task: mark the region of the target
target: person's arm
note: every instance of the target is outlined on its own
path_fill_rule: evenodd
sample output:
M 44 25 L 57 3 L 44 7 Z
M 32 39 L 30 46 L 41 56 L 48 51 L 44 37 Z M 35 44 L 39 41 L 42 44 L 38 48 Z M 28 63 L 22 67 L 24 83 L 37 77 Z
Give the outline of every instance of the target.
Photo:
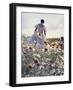
M 37 30 L 37 28 L 35 28 L 35 33 Z
M 45 37 L 46 35 L 46 29 L 45 27 L 44 31 Z
M 35 27 L 35 32 L 37 32 L 37 24 Z
M 46 31 L 44 29 L 44 33 L 46 37 Z

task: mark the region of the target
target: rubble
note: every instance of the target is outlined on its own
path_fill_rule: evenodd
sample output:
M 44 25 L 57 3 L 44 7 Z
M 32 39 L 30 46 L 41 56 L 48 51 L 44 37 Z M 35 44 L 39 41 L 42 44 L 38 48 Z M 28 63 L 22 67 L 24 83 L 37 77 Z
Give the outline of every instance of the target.
M 27 38 L 23 37 L 22 40 L 22 47 L 21 62 L 22 65 L 21 66 L 22 71 L 21 72 L 21 76 L 24 77 L 28 77 L 43 76 L 53 76 L 51 75 L 55 76 L 59 76 L 64 74 L 64 48 L 60 48 L 63 46 L 60 47 L 60 44 L 58 44 L 58 41 L 52 41 L 54 42 L 47 41 L 51 44 L 48 45 L 47 43 L 46 45 L 50 46 L 48 47 L 46 46 L 42 49 L 37 48 L 35 45 L 31 45 L 27 42 Z

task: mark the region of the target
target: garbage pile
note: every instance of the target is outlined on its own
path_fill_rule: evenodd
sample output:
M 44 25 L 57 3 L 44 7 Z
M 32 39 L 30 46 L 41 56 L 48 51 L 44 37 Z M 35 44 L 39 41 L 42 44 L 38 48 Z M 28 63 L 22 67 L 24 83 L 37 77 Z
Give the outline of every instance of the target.
M 55 40 L 51 42 L 49 39 L 49 41 L 47 40 L 48 41 L 43 43 L 45 43 L 45 45 L 43 49 L 38 48 L 36 45 L 32 45 L 27 42 L 27 38 L 23 37 L 22 38 L 22 42 L 21 46 L 22 48 L 21 52 L 22 50 L 21 55 L 21 65 L 22 63 L 21 68 L 21 76 L 24 77 L 33 77 L 38 76 L 36 77 L 41 76 L 57 76 L 64 75 L 64 44 L 63 46 L 64 42 L 62 45 L 60 40 Z

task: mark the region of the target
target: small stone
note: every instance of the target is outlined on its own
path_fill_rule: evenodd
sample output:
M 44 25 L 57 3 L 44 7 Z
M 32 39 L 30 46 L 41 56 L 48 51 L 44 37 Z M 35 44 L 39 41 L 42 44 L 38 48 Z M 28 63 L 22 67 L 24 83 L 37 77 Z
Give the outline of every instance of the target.
M 40 58 L 41 57 L 40 54 L 35 53 L 33 56 L 36 57 Z
M 55 73 L 55 69 L 51 69 L 53 70 L 50 70 L 50 75 L 54 75 Z
M 32 47 L 29 47 L 30 50 L 32 50 Z
M 30 69 L 32 69 L 32 64 L 29 64 L 28 67 Z

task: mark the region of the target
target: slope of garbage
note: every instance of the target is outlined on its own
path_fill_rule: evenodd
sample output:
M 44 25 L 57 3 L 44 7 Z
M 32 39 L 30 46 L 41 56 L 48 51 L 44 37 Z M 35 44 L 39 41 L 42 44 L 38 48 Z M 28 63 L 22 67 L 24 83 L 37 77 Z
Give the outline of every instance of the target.
M 22 49 L 21 52 L 22 50 L 21 55 L 21 65 L 22 63 L 21 68 L 21 76 L 24 77 L 33 77 L 38 76 L 36 77 L 41 76 L 57 76 L 64 75 L 64 47 L 61 46 L 59 40 L 51 40 L 47 39 L 47 44 L 45 41 L 45 47 L 42 49 L 41 49 L 37 47 L 35 46 L 37 45 L 32 45 L 27 42 L 27 38 L 23 36 L 22 35 L 22 40 L 20 41 L 22 41 L 21 45 Z

